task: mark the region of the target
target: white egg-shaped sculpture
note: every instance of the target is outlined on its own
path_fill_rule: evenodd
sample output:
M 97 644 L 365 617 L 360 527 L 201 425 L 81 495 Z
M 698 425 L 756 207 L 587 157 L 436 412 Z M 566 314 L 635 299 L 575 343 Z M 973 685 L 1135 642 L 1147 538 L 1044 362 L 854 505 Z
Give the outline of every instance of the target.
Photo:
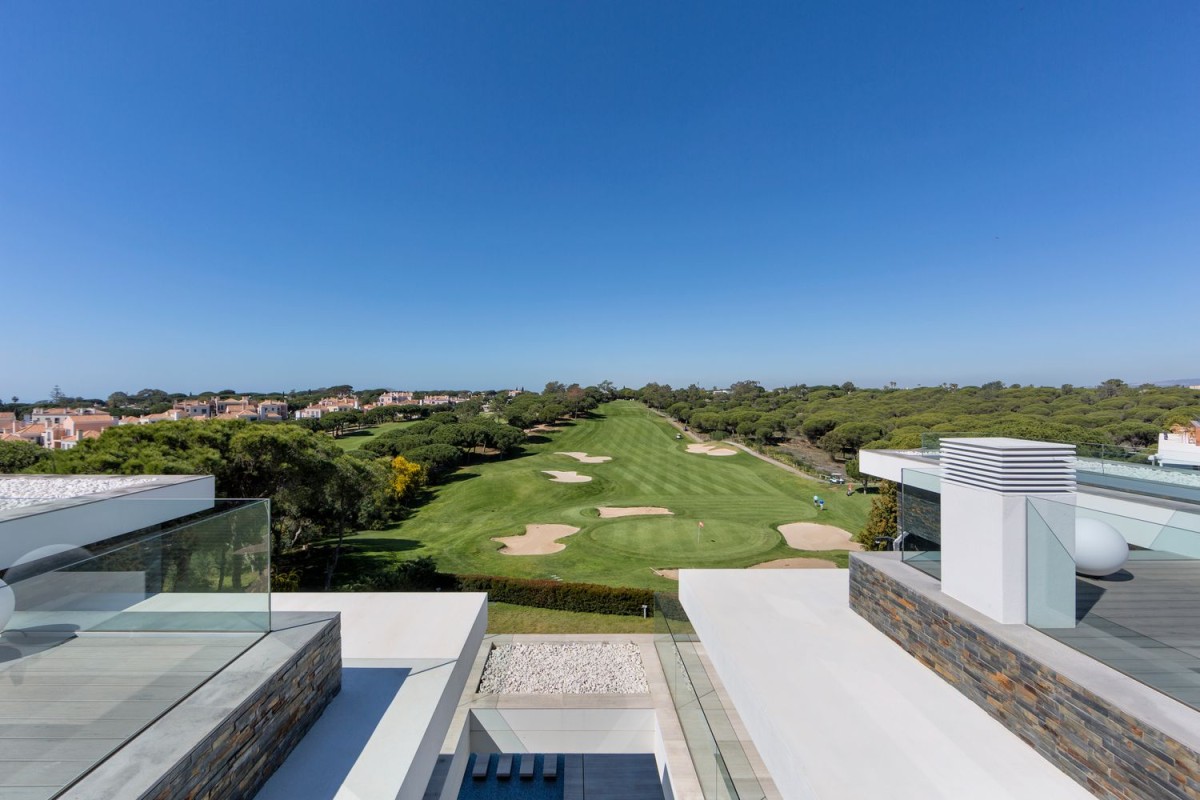
M 1103 577 L 1111 574 L 1122 568 L 1128 559 L 1129 549 L 1127 542 L 1120 532 L 1107 522 L 1089 518 L 1076 519 L 1075 536 L 1075 557 L 1076 573 L 1093 577 Z
M 11 564 L 4 577 L 12 584 L 31 575 L 62 568 L 68 565 L 78 563 L 91 557 L 91 553 L 84 548 L 66 544 L 56 544 L 40 547 L 26 553 Z
M 15 610 L 15 596 L 12 590 L 5 581 L 0 580 L 0 631 L 3 631 Z

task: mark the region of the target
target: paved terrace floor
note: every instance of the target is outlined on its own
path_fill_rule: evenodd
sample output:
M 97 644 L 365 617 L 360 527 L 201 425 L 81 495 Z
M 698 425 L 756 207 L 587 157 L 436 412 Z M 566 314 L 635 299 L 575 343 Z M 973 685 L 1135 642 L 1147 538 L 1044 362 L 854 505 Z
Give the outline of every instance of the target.
M 8 800 L 48 800 L 99 762 L 251 646 L 262 634 L 253 633 L 177 634 L 65 634 L 52 631 L 8 632 L 0 636 L 0 796 Z
M 848 608 L 848 571 L 685 570 L 681 574 L 681 597 L 704 646 L 782 793 L 797 800 L 884 797 L 900 800 L 1032 798 L 1091 798 L 1089 794 L 1001 725 Z
M 1200 710 L 1200 610 L 1200 560 L 1156 560 L 1150 551 L 1134 551 L 1125 569 L 1107 579 L 1077 577 L 1077 627 L 1073 629 L 1047 629 L 1043 632 L 1123 673 Z

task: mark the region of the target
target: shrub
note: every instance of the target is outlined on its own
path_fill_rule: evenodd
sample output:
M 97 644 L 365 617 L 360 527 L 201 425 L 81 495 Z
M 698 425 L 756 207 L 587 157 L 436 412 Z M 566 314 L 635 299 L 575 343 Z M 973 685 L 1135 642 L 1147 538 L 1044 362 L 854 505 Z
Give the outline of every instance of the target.
M 271 591 L 278 592 L 295 592 L 299 591 L 300 585 L 300 574 L 298 570 L 292 569 L 284 571 L 273 569 L 270 577 Z
M 356 581 L 339 587 L 340 591 L 369 592 L 398 592 L 407 591 L 414 592 L 448 590 L 453 590 L 455 583 L 454 576 L 438 572 L 435 560 L 428 556 L 423 556 L 391 564 L 386 567 L 358 575 Z
M 487 592 L 491 601 L 551 609 L 621 615 L 642 615 L 642 605 L 647 605 L 647 614 L 652 612 L 654 601 L 653 590 L 624 587 L 612 587 L 593 584 L 479 575 L 458 575 L 456 590 L 466 592 Z

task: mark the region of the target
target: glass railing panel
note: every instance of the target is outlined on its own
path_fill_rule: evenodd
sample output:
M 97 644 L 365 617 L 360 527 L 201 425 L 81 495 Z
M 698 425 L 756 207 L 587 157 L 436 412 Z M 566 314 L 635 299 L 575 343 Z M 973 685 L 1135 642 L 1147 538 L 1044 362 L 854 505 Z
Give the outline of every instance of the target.
M 1075 564 L 1073 554 L 1075 509 L 1074 505 L 1031 497 L 1026 499 L 1027 621 L 1030 626 L 1041 628 L 1073 628 L 1076 620 Z
M 1157 532 L 1148 549 L 1153 552 L 1167 554 L 1171 557 L 1187 559 L 1200 559 L 1200 512 L 1195 513 L 1180 510 L 1174 512 L 1168 521 Z
M 270 626 L 269 564 L 270 552 L 269 504 L 264 500 L 215 500 L 209 509 L 195 512 L 190 500 L 179 505 L 184 514 L 169 520 L 173 500 L 126 500 L 125 503 L 154 504 L 156 518 L 169 518 L 156 532 L 77 545 L 47 543 L 13 559 L 2 575 L 15 604 L 5 629 L 51 625 L 70 627 L 79 631 L 139 631 L 144 632 L 215 631 L 266 632 Z M 71 531 L 60 531 L 58 539 L 68 542 L 88 539 Z
M 898 548 L 904 561 L 912 566 L 940 579 L 941 537 L 941 475 L 935 470 L 903 469 L 901 481 L 897 489 L 898 519 Z
M 8 760 L 6 785 L 24 797 L 55 797 L 163 715 L 260 640 L 270 627 L 269 562 L 270 538 L 269 507 L 267 501 L 123 499 L 117 504 L 94 506 L 86 515 L 46 513 L 6 516 L 0 534 L 0 704 L 10 710 L 3 713 L 4 741 L 23 753 L 39 752 L 39 758 Z M 112 521 L 100 517 L 113 511 L 138 529 L 114 537 Z
M 921 434 L 921 450 L 933 454 L 940 453 L 942 439 L 951 438 L 970 438 L 988 435 L 975 432 L 925 432 Z
M 1044 498 L 1028 498 L 1028 624 L 1105 664 L 1192 707 L 1200 710 L 1200 620 L 1193 612 L 1200 601 L 1200 514 L 1146 505 L 1141 516 L 1117 514 Z M 1101 521 L 1121 534 L 1131 546 L 1125 566 L 1101 578 L 1074 572 L 1076 560 L 1070 556 L 1088 546 L 1085 538 L 1104 531 L 1086 531 L 1081 521 Z M 1062 588 L 1068 579 L 1074 584 L 1073 625 L 1061 624 L 1067 615 Z
M 762 800 L 765 796 L 748 757 L 740 742 L 699 653 L 697 638 L 676 595 L 661 593 L 655 595 L 655 642 L 672 698 L 704 796 L 708 800 Z

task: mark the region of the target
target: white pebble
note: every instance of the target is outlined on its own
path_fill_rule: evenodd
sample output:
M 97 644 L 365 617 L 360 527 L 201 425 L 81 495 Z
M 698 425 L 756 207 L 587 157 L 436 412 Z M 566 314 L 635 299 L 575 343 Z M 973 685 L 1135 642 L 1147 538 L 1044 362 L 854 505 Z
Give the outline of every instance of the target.
M 127 477 L 82 476 L 78 477 L 0 477 L 0 509 L 22 508 L 52 501 L 72 498 L 155 482 L 155 477 Z
M 649 691 L 639 648 L 631 643 L 537 643 L 501 645 L 492 650 L 485 665 L 478 692 L 488 694 L 641 694 Z

